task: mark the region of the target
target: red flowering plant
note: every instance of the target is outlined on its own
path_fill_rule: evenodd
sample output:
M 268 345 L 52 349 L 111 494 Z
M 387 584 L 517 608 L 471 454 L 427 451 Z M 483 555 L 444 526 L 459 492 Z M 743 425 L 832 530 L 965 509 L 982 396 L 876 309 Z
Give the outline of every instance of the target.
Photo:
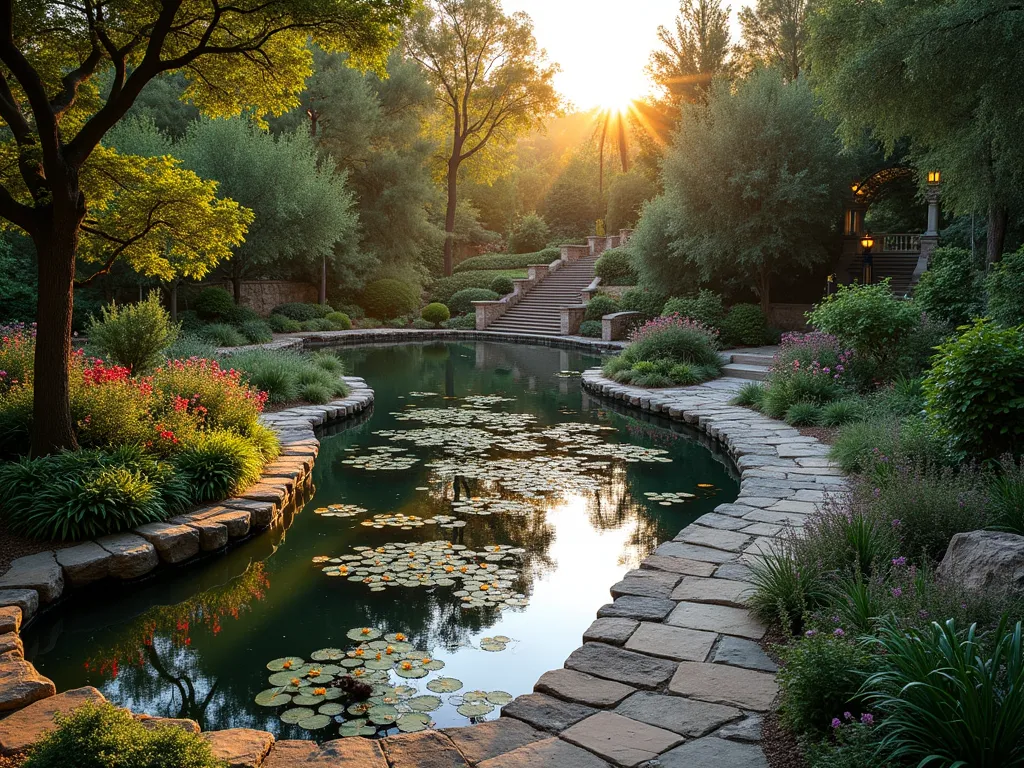
M 166 419 L 169 414 L 191 414 L 206 429 L 225 428 L 247 436 L 252 432 L 267 401 L 267 394 L 244 383 L 238 370 L 222 368 L 216 361 L 193 358 L 188 360 L 170 360 L 155 371 L 152 377 L 152 384 L 159 402 L 157 409 L 160 418 Z
M 72 416 L 76 425 L 79 444 L 84 447 L 113 447 L 131 444 L 144 444 L 151 432 L 152 387 L 147 379 L 133 379 L 129 370 L 122 366 L 108 366 L 98 358 L 86 358 L 80 351 L 71 356 L 70 393 Z
M 35 325 L 14 324 L 12 325 L 0 325 L 0 397 L 24 382 L 31 382 L 35 347 Z

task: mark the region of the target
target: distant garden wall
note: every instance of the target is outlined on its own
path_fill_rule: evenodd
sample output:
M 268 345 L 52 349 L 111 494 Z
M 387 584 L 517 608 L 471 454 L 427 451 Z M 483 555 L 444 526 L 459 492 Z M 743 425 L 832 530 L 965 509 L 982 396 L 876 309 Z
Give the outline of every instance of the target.
M 242 305 L 249 307 L 264 317 L 270 314 L 271 309 L 281 304 L 294 302 L 303 303 L 317 303 L 319 300 L 317 287 L 311 284 L 302 282 L 267 280 L 256 280 L 252 281 L 243 281 L 241 285 L 241 301 Z M 233 290 L 230 281 L 219 285 L 229 292 Z

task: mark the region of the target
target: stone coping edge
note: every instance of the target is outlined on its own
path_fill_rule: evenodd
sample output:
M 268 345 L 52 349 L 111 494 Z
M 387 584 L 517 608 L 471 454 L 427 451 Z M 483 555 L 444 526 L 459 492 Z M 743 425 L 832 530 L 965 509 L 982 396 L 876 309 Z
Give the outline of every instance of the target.
M 531 692 L 505 706 L 499 719 L 466 727 L 391 736 L 377 741 L 353 738 L 325 742 L 275 740 L 270 733 L 241 728 L 205 733 L 217 756 L 234 765 L 247 767 L 306 765 L 371 768 L 423 768 L 427 766 L 510 768 L 537 764 L 557 768 L 637 768 L 654 759 L 665 768 L 728 766 L 732 768 L 768 768 L 760 743 L 761 715 L 769 710 L 778 691 L 774 665 L 757 643 L 767 631 L 745 608 L 751 565 L 773 547 L 774 539 L 801 526 L 827 494 L 844 488 L 845 476 L 826 458 L 827 448 L 785 424 L 729 402 L 745 380 L 723 378 L 692 387 L 650 390 L 616 384 L 593 369 L 583 372 L 582 385 L 586 392 L 688 423 L 721 442 L 741 472 L 740 494 L 735 502 L 722 504 L 665 542 L 610 590 L 613 601 L 604 606 L 563 668 L 544 673 Z M 19 741 L 8 733 L 23 725 L 0 721 L 0 753 L 9 754 Z M 68 709 L 85 698 L 103 699 L 96 689 L 86 688 L 65 693 Z M 12 720 L 48 703 L 44 700 L 15 715 Z M 199 731 L 194 721 L 168 721 Z

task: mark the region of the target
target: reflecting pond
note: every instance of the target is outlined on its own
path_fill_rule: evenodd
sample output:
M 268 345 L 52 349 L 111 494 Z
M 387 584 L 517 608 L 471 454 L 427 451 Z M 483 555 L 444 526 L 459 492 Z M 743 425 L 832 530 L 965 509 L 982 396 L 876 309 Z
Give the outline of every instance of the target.
M 46 614 L 26 633 L 26 651 L 39 670 L 63 689 L 93 684 L 115 703 L 154 715 L 196 718 L 204 728 L 259 727 L 286 738 L 324 738 L 458 725 L 495 717 L 507 699 L 529 691 L 542 672 L 561 666 L 622 574 L 696 517 L 736 497 L 738 486 L 730 463 L 681 425 L 619 413 L 582 392 L 577 372 L 600 362 L 595 356 L 549 348 L 478 342 L 364 347 L 338 351 L 350 373 L 364 377 L 377 393 L 373 413 L 325 432 L 315 467 L 313 497 L 282 526 L 226 552 L 128 588 L 101 586 Z

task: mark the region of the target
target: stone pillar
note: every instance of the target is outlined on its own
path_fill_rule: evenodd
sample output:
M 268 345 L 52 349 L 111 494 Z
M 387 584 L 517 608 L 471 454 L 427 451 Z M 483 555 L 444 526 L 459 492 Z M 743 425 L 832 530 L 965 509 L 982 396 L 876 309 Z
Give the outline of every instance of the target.
M 924 236 L 931 236 L 938 237 L 939 215 L 939 201 L 940 197 L 938 185 L 930 185 L 926 193 L 926 198 L 928 203 L 927 226 Z
M 912 285 L 916 284 L 920 277 L 928 268 L 932 254 L 939 244 L 939 212 L 940 190 L 938 183 L 929 183 L 926 193 L 926 199 L 928 204 L 927 219 L 927 229 L 919 238 L 920 248 L 918 261 L 912 279 Z
M 589 256 L 600 256 L 607 247 L 607 238 L 602 236 L 588 236 Z
M 573 305 L 560 308 L 560 335 L 578 335 L 579 329 L 584 319 L 586 312 L 586 305 Z
M 550 266 L 547 264 L 527 265 L 529 279 L 531 279 L 538 282 L 547 277 L 550 271 Z
M 602 341 L 615 341 L 624 339 L 631 328 L 643 317 L 640 312 L 630 311 L 625 311 L 606 315 L 602 317 Z
M 567 244 L 560 246 L 561 258 L 562 262 L 572 262 L 590 255 L 590 245 L 583 245 Z

